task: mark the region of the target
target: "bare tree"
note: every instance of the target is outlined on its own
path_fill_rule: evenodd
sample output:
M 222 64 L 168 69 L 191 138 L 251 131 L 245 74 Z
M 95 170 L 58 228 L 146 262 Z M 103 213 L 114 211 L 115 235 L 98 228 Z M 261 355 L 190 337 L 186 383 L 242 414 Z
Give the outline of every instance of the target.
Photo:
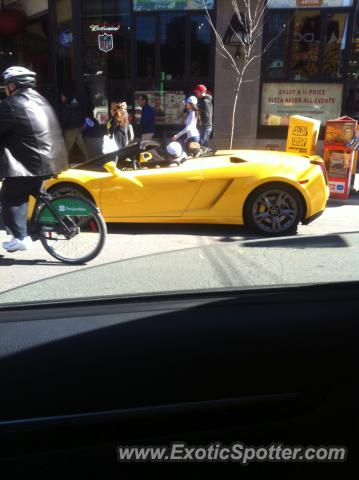
M 255 81 L 256 79 L 247 78 L 248 70 L 254 63 L 259 61 L 273 43 L 282 34 L 282 30 L 264 46 L 261 45 L 262 39 L 263 26 L 267 20 L 266 0 L 241 0 L 245 11 L 241 12 L 238 4 L 238 0 L 231 0 L 233 8 L 233 17 L 236 21 L 234 26 L 232 21 L 228 24 L 228 28 L 234 37 L 241 51 L 241 61 L 237 60 L 230 50 L 230 46 L 226 45 L 221 35 L 216 28 L 207 8 L 205 0 L 203 0 L 204 7 L 206 11 L 208 21 L 216 37 L 217 49 L 218 53 L 229 62 L 235 73 L 235 86 L 231 125 L 230 145 L 229 148 L 232 149 L 233 145 L 235 123 L 238 101 L 242 85 L 247 82 Z

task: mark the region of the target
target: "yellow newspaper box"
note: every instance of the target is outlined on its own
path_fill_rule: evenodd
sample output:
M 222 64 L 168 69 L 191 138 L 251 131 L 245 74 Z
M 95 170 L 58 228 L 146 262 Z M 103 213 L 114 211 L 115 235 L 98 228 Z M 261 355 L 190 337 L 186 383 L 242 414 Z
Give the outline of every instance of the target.
M 295 115 L 290 117 L 288 135 L 287 140 L 286 151 L 291 153 L 312 155 L 316 154 L 316 150 L 320 126 L 320 121 L 305 117 L 303 116 Z

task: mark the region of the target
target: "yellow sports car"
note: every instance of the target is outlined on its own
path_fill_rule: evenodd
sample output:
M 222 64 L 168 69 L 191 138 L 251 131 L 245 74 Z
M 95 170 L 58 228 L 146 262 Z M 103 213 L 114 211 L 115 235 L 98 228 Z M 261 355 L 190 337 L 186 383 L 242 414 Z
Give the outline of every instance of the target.
M 157 160 L 162 156 L 160 145 L 155 142 L 143 142 L 131 145 L 116 153 L 108 154 L 74 166 L 46 184 L 48 191 L 54 195 L 69 194 L 84 195 L 93 201 L 100 209 L 106 222 L 239 224 L 244 224 L 260 234 L 281 235 L 294 233 L 299 222 L 308 223 L 320 215 L 325 208 L 329 193 L 323 160 L 317 156 L 300 156 L 283 152 L 246 150 L 218 151 L 207 151 L 201 156 L 176 163 Z

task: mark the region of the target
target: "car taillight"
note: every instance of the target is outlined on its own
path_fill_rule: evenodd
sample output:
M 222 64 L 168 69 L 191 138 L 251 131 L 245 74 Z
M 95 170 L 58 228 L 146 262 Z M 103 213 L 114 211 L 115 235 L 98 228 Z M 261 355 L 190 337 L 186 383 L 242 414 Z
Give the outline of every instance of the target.
M 326 185 L 328 185 L 328 180 L 326 168 L 324 162 L 319 161 L 315 160 L 311 160 L 310 163 L 316 165 L 320 166 L 320 167 L 322 171 L 323 175 L 324 176 Z

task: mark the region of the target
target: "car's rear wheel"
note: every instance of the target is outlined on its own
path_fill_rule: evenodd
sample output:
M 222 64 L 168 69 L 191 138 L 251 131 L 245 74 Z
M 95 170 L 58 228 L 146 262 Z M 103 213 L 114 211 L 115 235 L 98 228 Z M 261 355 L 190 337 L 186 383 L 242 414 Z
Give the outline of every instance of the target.
M 244 207 L 244 221 L 246 225 L 257 233 L 276 236 L 293 234 L 296 233 L 298 224 L 303 219 L 303 204 L 299 193 L 292 187 L 279 183 L 271 183 L 258 188 L 249 195 Z

